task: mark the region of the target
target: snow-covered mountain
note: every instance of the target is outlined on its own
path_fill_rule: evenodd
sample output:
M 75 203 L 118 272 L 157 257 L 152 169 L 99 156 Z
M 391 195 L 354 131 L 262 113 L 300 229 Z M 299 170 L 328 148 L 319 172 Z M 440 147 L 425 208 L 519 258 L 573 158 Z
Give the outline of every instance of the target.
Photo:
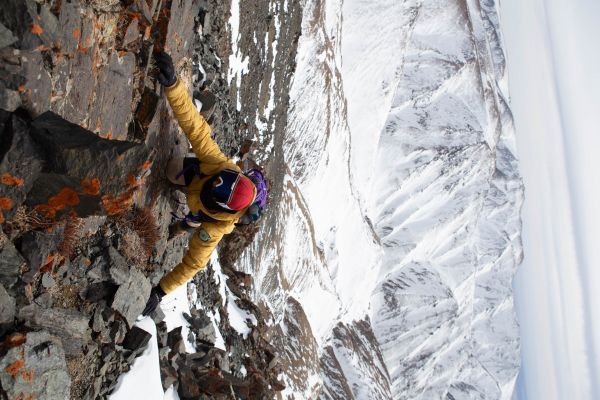
M 519 365 L 518 326 L 514 315 L 511 281 L 522 256 L 520 212 L 523 190 L 515 155 L 513 122 L 507 103 L 505 63 L 496 2 L 468 0 L 382 0 L 306 1 L 302 4 L 303 16 L 286 131 L 275 139 L 271 168 L 286 172 L 275 184 L 278 193 L 258 238 L 243 256 L 238 267 L 254 274 L 255 298 L 273 311 L 287 386 L 283 398 L 364 399 L 507 399 L 511 397 Z

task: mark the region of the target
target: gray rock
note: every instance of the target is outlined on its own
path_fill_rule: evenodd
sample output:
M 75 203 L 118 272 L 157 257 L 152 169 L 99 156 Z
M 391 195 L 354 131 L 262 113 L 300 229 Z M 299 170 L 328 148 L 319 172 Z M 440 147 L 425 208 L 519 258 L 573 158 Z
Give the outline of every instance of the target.
M 156 325 L 157 329 L 157 340 L 160 348 L 166 348 L 168 340 L 168 334 L 166 322 L 162 321 L 164 322 L 161 322 Z
M 49 292 L 45 292 L 40 295 L 40 296 L 36 297 L 34 301 L 35 303 L 43 308 L 48 308 L 52 307 L 53 303 L 53 299 Z
M 85 300 L 91 302 L 98 302 L 104 299 L 106 299 L 114 295 L 117 290 L 117 286 L 109 282 L 103 281 L 101 282 L 96 282 L 89 285 L 83 290 L 80 293 L 80 297 Z
M 75 53 L 79 43 L 80 38 L 76 37 L 72 32 L 79 32 L 79 37 L 81 34 L 81 15 L 78 2 L 62 2 L 61 5 L 59 17 L 60 32 L 62 36 L 60 39 L 61 49 L 64 53 L 71 54 Z
M 186 320 L 190 323 L 191 328 L 190 333 L 193 332 L 196 336 L 196 340 L 205 345 L 209 345 L 214 346 L 216 339 L 216 332 L 213 324 L 209 316 L 202 310 L 191 308 L 192 317 L 184 313 L 183 315 Z
M 16 110 L 17 108 L 21 106 L 21 99 L 19 93 L 16 91 L 5 88 L 0 86 L 0 109 L 6 110 L 11 112 Z
M 32 136 L 44 151 L 45 171 L 38 184 L 34 186 L 27 197 L 27 204 L 33 207 L 42 204 L 47 204 L 49 197 L 57 195 L 63 188 L 68 187 L 78 193 L 78 203 L 57 211 L 57 217 L 63 213 L 74 211 L 80 217 L 87 217 L 91 215 L 112 215 L 125 210 L 133 203 L 138 178 L 146 172 L 150 161 L 150 153 L 146 145 L 123 141 L 102 139 L 93 133 L 67 121 L 52 112 L 46 112 L 32 122 Z
M 16 42 L 18 38 L 14 36 L 12 32 L 1 23 L 0 24 L 0 48 L 3 48 L 11 45 Z
M 120 313 L 126 320 L 129 326 L 132 326 L 136 319 L 142 312 L 150 295 L 151 287 L 150 281 L 136 268 L 130 268 L 130 278 L 128 282 L 119 286 L 111 306 L 114 310 Z
M 211 323 L 202 328 L 195 331 L 196 335 L 196 339 L 210 344 L 214 346 L 214 344 L 216 341 L 216 332 L 213 324 Z
M 105 216 L 90 216 L 82 219 L 79 228 L 80 235 L 84 237 L 93 235 L 98 232 L 99 228 L 105 224 L 107 217 Z
M 73 310 L 53 308 L 49 309 L 42 308 L 37 305 L 33 304 L 21 308 L 19 312 L 18 319 L 23 322 L 29 327 L 41 329 L 45 329 L 59 337 L 62 341 L 64 350 L 67 355 L 79 355 L 84 345 L 90 341 L 89 317 Z
M 168 346 L 171 350 L 169 354 L 169 360 L 174 361 L 182 354 L 186 352 L 184 343 L 182 335 L 182 328 L 178 327 L 170 331 L 168 334 L 167 342 Z
M 49 273 L 44 273 L 42 276 L 42 286 L 47 289 L 52 287 L 55 285 L 55 281 L 51 274 Z
M 131 275 L 131 270 L 126 259 L 113 247 L 108 247 L 109 273 L 113 282 L 118 285 L 122 285 L 130 281 Z
M 11 288 L 17 282 L 19 275 L 20 268 L 27 262 L 24 259 L 11 242 L 7 242 L 0 253 L 0 283 L 6 288 Z
M 173 366 L 166 362 L 161 362 L 160 365 L 161 378 L 163 389 L 166 391 L 169 387 L 177 382 L 178 378 L 177 370 Z
M 86 123 L 89 112 L 89 106 L 93 99 L 95 85 L 95 81 L 93 69 L 95 65 L 91 55 L 91 51 L 82 52 L 74 50 L 79 46 L 79 41 L 68 41 L 73 48 L 74 57 L 71 63 L 69 72 L 61 76 L 62 79 L 57 82 L 67 94 L 64 103 L 64 111 L 60 113 L 68 120 L 74 123 L 79 124 Z M 80 28 L 82 41 L 92 36 L 94 29 L 92 20 L 86 18 L 81 21 L 76 22 L 77 28 Z M 65 30 L 65 33 L 72 36 L 73 29 Z M 73 11 L 73 15 L 79 14 L 78 6 L 73 6 L 77 9 Z M 69 4 L 69 3 L 63 1 L 62 5 Z M 71 87 L 71 90 L 67 90 L 66 87 Z
M 101 308 L 97 307 L 94 313 L 94 315 L 92 321 L 92 330 L 97 333 L 101 332 L 102 330 L 106 329 L 106 325 L 102 315 Z
M 55 400 L 62 400 L 70 398 L 71 380 L 66 368 L 65 355 L 59 339 L 45 331 L 27 333 L 25 344 L 10 349 L 0 361 L 0 382 L 9 399 L 28 398 Z
M 3 335 L 4 331 L 8 329 L 12 326 L 14 322 L 15 312 L 15 300 L 6 290 L 3 285 L 0 284 L 0 335 Z
M 40 44 L 38 38 L 33 38 L 36 43 L 32 43 L 26 47 L 32 50 L 21 52 L 22 68 L 22 74 L 26 80 L 25 87 L 30 90 L 25 90 L 22 94 L 23 107 L 28 110 L 31 115 L 37 116 L 50 108 L 50 101 L 52 93 L 52 81 L 49 73 L 44 66 L 44 59 L 41 52 L 34 49 Z
M 7 197 L 11 199 L 13 203 L 13 207 L 8 210 L 3 210 L 3 214 L 7 220 L 11 219 L 14 215 L 16 209 L 25 201 L 27 194 L 33 186 L 42 169 L 43 160 L 32 139 L 29 133 L 30 129 L 27 122 L 14 114 L 9 114 L 5 113 L 4 118 L 8 117 L 4 124 L 0 128 L 3 144 L 0 150 L 0 175 L 9 174 L 16 178 L 21 183 L 13 185 L 0 185 L 0 197 Z
M 152 335 L 144 330 L 136 326 L 134 326 L 127 334 L 123 343 L 123 347 L 139 355 L 147 345 L 152 337 Z
M 114 321 L 111 326 L 110 335 L 113 343 L 121 345 L 125 339 L 128 332 L 127 323 L 121 319 L 119 319 Z
M 68 268 L 67 276 L 72 278 L 76 278 L 75 281 L 85 276 L 90 267 L 91 260 L 84 256 L 80 255 L 71 262 L 69 263 Z
M 127 28 L 125 36 L 123 40 L 123 46 L 127 48 L 131 46 L 139 39 L 140 35 L 138 25 L 138 20 L 134 18 Z
M 61 279 L 65 278 L 68 274 L 70 267 L 71 261 L 67 258 L 66 258 L 63 263 L 59 266 L 56 272 L 58 278 Z
M 121 58 L 115 50 L 109 56 L 108 62 L 101 71 L 98 78 L 102 82 L 111 82 L 111 85 L 102 85 L 97 88 L 96 93 L 96 101 L 94 102 L 90 111 L 90 121 L 96 121 L 97 125 L 95 130 L 97 133 L 105 135 L 110 133 L 114 139 L 121 140 L 127 140 L 128 125 L 132 118 L 131 110 L 133 87 L 133 77 L 135 66 L 135 55 L 130 52 L 126 52 Z
M 94 259 L 92 263 L 88 268 L 87 276 L 93 283 L 106 281 L 110 279 L 110 275 L 108 269 L 108 264 L 102 255 Z
M 51 233 L 39 231 L 31 231 L 26 233 L 23 237 L 21 247 L 21 252 L 28 262 L 29 267 L 29 271 L 23 274 L 23 280 L 28 283 L 32 281 L 35 275 L 47 262 L 49 256 L 57 251 L 57 247 L 62 241 L 64 229 L 64 225 L 57 225 Z

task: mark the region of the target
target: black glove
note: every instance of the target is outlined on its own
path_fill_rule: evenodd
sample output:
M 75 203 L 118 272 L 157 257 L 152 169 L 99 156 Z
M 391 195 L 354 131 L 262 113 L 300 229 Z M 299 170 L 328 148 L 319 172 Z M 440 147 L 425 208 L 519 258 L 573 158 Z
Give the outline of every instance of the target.
M 154 312 L 157 307 L 161 301 L 165 293 L 159 285 L 158 285 L 152 289 L 148 300 L 144 310 L 141 315 L 146 316 Z
M 177 81 L 177 77 L 175 73 L 175 69 L 171 57 L 166 53 L 161 51 L 155 54 L 155 58 L 158 69 L 159 67 L 158 81 L 164 86 L 169 87 L 174 85 Z

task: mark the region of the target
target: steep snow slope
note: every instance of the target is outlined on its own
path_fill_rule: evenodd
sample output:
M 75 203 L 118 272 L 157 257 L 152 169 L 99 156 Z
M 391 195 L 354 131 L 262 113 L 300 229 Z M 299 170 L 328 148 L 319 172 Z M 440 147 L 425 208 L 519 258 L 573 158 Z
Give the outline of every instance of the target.
M 479 398 L 510 398 L 518 367 L 518 331 L 513 309 L 511 281 L 521 256 L 519 211 L 522 199 L 522 188 L 515 157 L 512 119 L 501 88 L 505 73 L 501 44 L 498 37 L 498 21 L 494 3 L 451 1 L 406 2 L 396 8 L 396 18 L 405 27 L 402 53 L 388 56 L 402 59 L 391 107 L 380 137 L 368 207 L 384 249 L 380 285 L 372 297 L 371 312 L 375 334 L 382 348 L 395 396 L 410 398 Z M 353 26 L 370 25 L 351 21 L 344 21 Z
M 510 398 L 518 368 L 518 332 L 512 304 L 511 280 L 521 256 L 519 211 L 522 199 L 522 186 L 515 157 L 512 118 L 504 99 L 504 62 L 495 3 L 451 0 L 423 1 L 306 1 L 303 5 L 303 18 L 286 132 L 275 143 L 275 167 L 284 172 L 279 195 L 258 238 L 243 257 L 242 267 L 254 273 L 256 295 L 274 310 L 274 323 L 291 339 L 283 357 L 303 371 L 302 379 L 285 370 L 288 395 L 300 398 L 363 399 Z M 296 351 L 305 342 L 311 356 L 302 359 Z M 320 367 L 313 364 L 314 345 L 320 354 Z M 306 334 L 312 332 L 314 344 Z

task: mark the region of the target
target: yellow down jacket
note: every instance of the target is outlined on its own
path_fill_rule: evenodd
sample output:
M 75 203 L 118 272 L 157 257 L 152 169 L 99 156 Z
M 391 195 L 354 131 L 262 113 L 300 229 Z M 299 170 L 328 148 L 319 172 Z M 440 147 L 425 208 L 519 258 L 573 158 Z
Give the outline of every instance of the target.
M 224 235 L 230 233 L 234 228 L 236 223 L 246 210 L 241 210 L 234 214 L 223 212 L 216 212 L 205 208 L 200 199 L 200 193 L 205 182 L 212 176 L 225 169 L 240 171 L 239 167 L 224 155 L 218 146 L 211 137 L 211 127 L 197 110 L 194 105 L 191 98 L 182 82 L 178 80 L 176 84 L 165 89 L 168 101 L 181 128 L 187 137 L 195 154 L 199 158 L 201 176 L 195 177 L 187 189 L 186 195 L 189 208 L 192 213 L 200 211 L 218 221 L 216 222 L 204 222 L 194 233 L 190 241 L 188 250 L 181 262 L 171 271 L 161 279 L 160 286 L 167 294 L 185 283 L 206 266 L 213 251 Z

